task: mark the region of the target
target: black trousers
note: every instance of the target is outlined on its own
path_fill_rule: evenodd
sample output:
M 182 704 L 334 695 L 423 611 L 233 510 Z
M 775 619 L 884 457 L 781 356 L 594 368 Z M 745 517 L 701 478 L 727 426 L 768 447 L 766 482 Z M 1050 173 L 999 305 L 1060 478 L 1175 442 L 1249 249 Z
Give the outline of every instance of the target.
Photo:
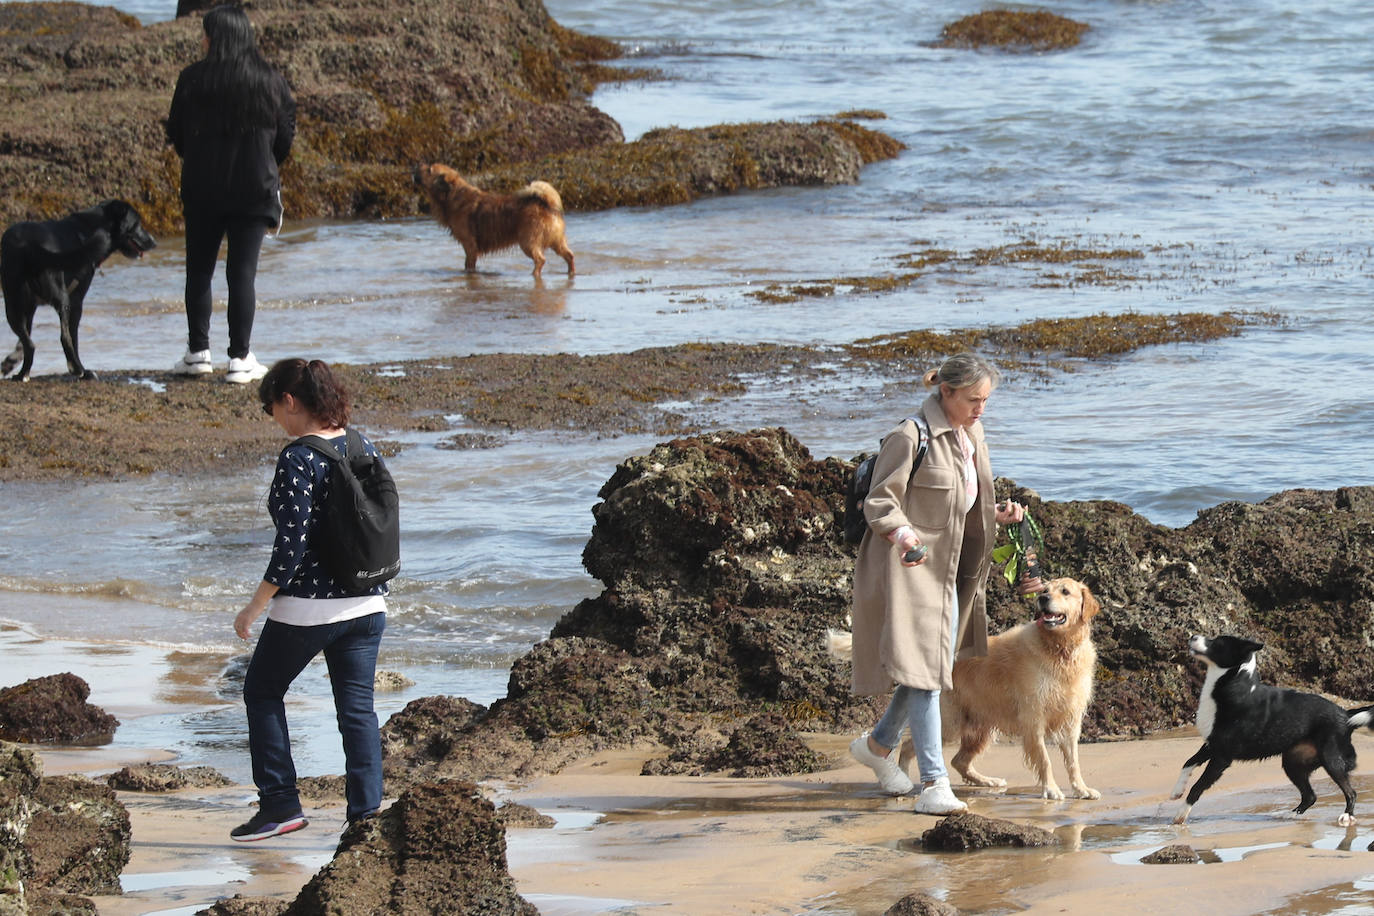
M 264 217 L 225 214 L 188 209 L 185 213 L 186 272 L 185 303 L 188 325 L 188 349 L 194 351 L 209 350 L 209 329 L 212 311 L 211 284 L 222 240 L 227 239 L 226 276 L 228 299 L 229 357 L 242 358 L 248 354 L 255 311 L 255 279 L 261 247 L 268 227 Z

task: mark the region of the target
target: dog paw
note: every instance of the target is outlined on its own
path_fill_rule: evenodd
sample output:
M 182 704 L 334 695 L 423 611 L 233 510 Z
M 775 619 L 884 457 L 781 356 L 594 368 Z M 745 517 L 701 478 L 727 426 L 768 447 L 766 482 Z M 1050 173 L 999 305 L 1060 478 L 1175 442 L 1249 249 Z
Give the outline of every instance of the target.
M 1085 786 L 1081 786 L 1076 790 L 1078 797 L 1086 799 L 1101 799 L 1101 792 L 1095 789 Z
M 1041 795 L 1044 800 L 1053 800 L 1057 801 L 1065 799 L 1065 794 L 1056 786 L 1043 786 Z
M 1005 788 L 1008 781 L 1002 778 L 984 776 L 980 773 L 972 772 L 962 774 L 964 783 L 968 785 L 986 788 Z
M 1347 827 L 1356 824 L 1356 819 L 1353 815 L 1343 812 L 1338 819 L 1338 826 Z

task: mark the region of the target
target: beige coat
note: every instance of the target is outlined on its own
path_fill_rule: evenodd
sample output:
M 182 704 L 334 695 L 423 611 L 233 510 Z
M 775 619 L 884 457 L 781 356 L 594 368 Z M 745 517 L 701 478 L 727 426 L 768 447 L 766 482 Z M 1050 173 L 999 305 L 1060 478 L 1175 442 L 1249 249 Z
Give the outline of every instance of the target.
M 908 487 L 918 436 L 914 423 L 906 419 L 882 443 L 864 510 L 870 528 L 860 544 L 854 579 L 853 620 L 853 692 L 858 695 L 886 694 L 895 682 L 920 689 L 952 689 L 951 630 L 953 626 L 952 601 L 956 587 L 959 601 L 957 658 L 987 655 L 986 588 L 996 531 L 992 474 L 981 422 L 967 430 L 975 446 L 978 498 L 967 514 L 962 510 L 966 500 L 957 437 L 934 394 L 918 409 L 929 424 L 932 439 L 923 462 Z M 883 536 L 904 525 L 910 525 L 930 553 L 926 562 L 917 567 L 902 566 L 898 549 Z

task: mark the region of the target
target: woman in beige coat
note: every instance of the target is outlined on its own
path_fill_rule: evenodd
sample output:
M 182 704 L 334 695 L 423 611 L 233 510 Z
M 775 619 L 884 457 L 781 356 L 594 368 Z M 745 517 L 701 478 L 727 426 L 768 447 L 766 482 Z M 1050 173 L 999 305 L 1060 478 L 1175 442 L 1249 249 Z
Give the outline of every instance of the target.
M 915 809 L 919 812 L 946 815 L 968 807 L 954 796 L 943 761 L 939 699 L 941 689 L 952 689 L 952 667 L 957 658 L 987 655 L 985 595 L 997 525 L 1021 521 L 1025 508 L 1018 504 L 994 505 L 992 474 L 980 418 L 999 377 L 997 370 L 976 354 L 956 355 L 925 375 L 925 386 L 934 389 L 917 411 L 929 433 L 927 452 L 913 476 L 912 470 L 923 431 L 910 417 L 883 440 L 863 509 L 869 528 L 860 545 L 854 579 L 853 624 L 853 692 L 858 695 L 883 694 L 897 684 L 886 712 L 871 732 L 857 737 L 850 747 L 855 758 L 873 768 L 882 788 L 894 796 L 909 793 L 915 786 L 895 760 L 902 726 L 910 728 L 923 787 Z M 918 558 L 907 553 L 921 546 L 927 551 Z

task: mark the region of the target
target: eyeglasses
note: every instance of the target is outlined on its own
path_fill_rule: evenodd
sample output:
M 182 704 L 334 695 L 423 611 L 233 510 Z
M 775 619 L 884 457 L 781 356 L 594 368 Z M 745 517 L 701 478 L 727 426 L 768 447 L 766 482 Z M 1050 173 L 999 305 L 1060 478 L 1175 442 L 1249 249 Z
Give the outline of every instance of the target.
M 276 405 L 276 401 L 264 403 L 262 407 L 264 414 L 270 417 L 273 416 L 274 409 Z

